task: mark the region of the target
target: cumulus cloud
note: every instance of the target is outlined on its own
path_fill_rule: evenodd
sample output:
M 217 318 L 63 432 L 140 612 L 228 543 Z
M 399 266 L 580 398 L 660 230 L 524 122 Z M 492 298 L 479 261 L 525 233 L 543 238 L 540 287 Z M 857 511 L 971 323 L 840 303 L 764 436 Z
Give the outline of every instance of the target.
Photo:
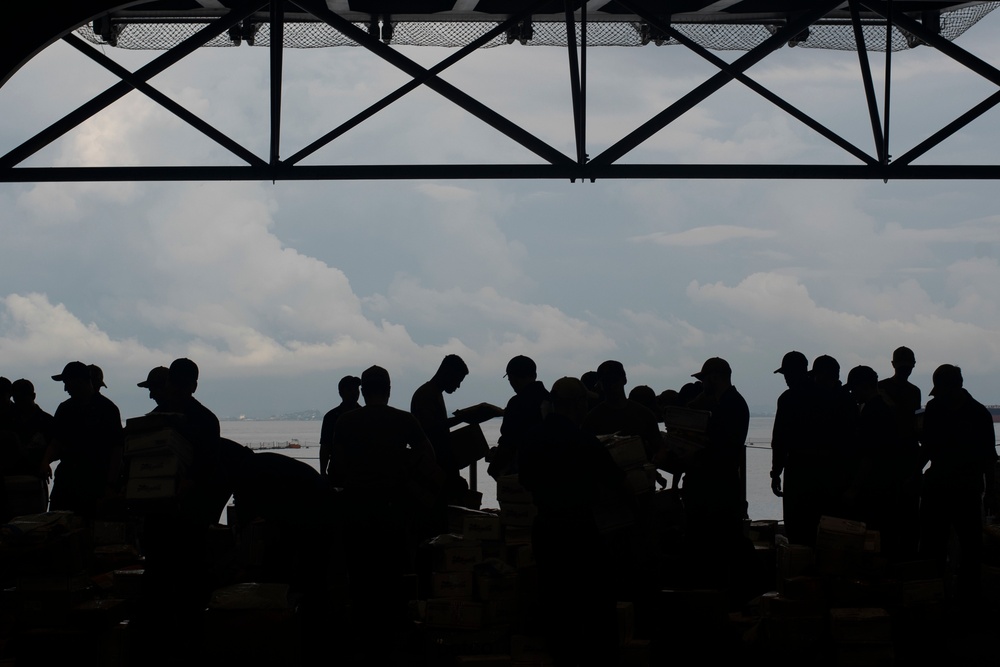
M 943 363 L 947 360 L 974 368 L 972 374 L 995 373 L 1000 367 L 1000 325 L 992 314 L 979 311 L 972 317 L 963 303 L 950 309 L 941 304 L 932 304 L 926 311 L 902 315 L 883 317 L 868 316 L 824 306 L 812 297 L 808 288 L 794 276 L 769 273 L 759 273 L 747 277 L 733 287 L 720 283 L 703 284 L 693 281 L 688 288 L 688 295 L 694 302 L 720 307 L 737 319 L 741 329 L 755 338 L 763 345 L 766 338 L 789 349 L 807 347 L 815 354 L 829 352 L 845 361 L 858 363 L 885 358 L 886 352 L 903 343 L 913 347 L 921 357 Z M 956 267 L 957 272 L 967 267 Z
M 643 236 L 631 237 L 631 241 L 640 243 L 651 242 L 659 245 L 684 247 L 710 245 L 741 239 L 763 239 L 775 237 L 777 233 L 772 230 L 764 230 L 734 225 L 715 225 L 694 228 L 680 232 L 668 233 L 657 233 Z

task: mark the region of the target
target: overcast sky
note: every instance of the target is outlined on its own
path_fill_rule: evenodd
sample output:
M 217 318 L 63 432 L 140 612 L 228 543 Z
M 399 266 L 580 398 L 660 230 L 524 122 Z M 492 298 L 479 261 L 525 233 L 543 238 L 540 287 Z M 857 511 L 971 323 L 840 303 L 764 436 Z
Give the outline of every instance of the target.
M 959 364 L 971 393 L 985 403 L 1000 402 L 1000 212 L 993 182 L 671 181 L 556 181 L 0 184 L 0 375 L 35 381 L 40 404 L 51 412 L 66 395 L 49 377 L 74 358 L 105 367 L 109 395 L 129 417 L 152 407 L 138 383 L 150 368 L 187 355 L 201 366 L 200 400 L 221 415 L 262 415 L 334 406 L 338 379 L 378 363 L 393 375 L 393 404 L 406 408 L 413 389 L 432 375 L 444 353 L 465 357 L 472 374 L 448 403 L 452 409 L 486 400 L 503 406 L 511 392 L 503 377 L 505 362 L 516 353 L 534 357 L 545 384 L 618 358 L 628 370 L 629 384 L 679 389 L 709 356 L 729 359 L 737 386 L 755 411 L 771 411 L 784 382 L 772 373 L 787 350 L 836 356 L 843 372 L 866 363 L 886 378 L 892 349 L 905 343 L 917 353 L 914 380 L 926 395 L 937 364 Z M 735 82 L 621 162 L 858 163 Z M 429 90 L 419 90 L 310 158 L 308 164 L 539 162 L 534 156 Z M 33 158 L 28 165 L 239 164 L 237 159 L 144 97 L 133 92 Z M 715 72 L 680 46 L 590 49 L 588 150 L 593 156 Z M 574 154 L 566 54 L 562 49 L 516 45 L 479 51 L 444 77 L 566 153 Z M 282 156 L 287 156 L 407 80 L 363 49 L 286 50 Z M 203 49 L 151 83 L 259 154 L 267 155 L 267 49 Z M 856 54 L 787 47 L 749 71 L 751 76 L 874 154 Z M 116 81 L 96 65 L 61 43 L 44 51 L 0 89 L 0 151 L 5 152 Z M 931 48 L 893 54 L 892 155 L 902 153 L 996 89 Z M 995 109 L 917 163 L 995 164 L 1000 145 L 1000 113 Z M 988 16 L 957 42 L 989 62 L 1000 65 L 1000 14 Z M 103 49 L 132 70 L 157 54 Z M 426 47 L 404 51 L 426 65 L 449 52 Z M 883 56 L 872 54 L 879 89 Z

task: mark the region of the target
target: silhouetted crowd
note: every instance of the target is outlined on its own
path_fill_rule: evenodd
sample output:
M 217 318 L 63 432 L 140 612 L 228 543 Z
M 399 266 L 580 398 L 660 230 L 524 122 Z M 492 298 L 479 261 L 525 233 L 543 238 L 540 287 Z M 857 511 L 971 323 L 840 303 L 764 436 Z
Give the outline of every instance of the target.
M 640 610 L 651 592 L 667 587 L 720 589 L 735 607 L 772 586 L 746 535 L 746 443 L 750 414 L 726 359 L 708 358 L 688 385 L 659 393 L 643 385 L 626 393 L 626 368 L 612 359 L 579 377 L 560 377 L 547 390 L 532 358 L 515 356 L 504 374 L 514 393 L 503 411 L 484 404 L 449 414 L 444 397 L 457 391 L 470 370 L 458 355 L 446 355 L 432 378 L 415 390 L 408 411 L 392 407 L 390 374 L 378 365 L 339 381 L 340 404 L 324 415 L 320 439 L 319 470 L 291 457 L 252 451 L 222 437 L 218 418 L 194 397 L 200 370 L 189 358 L 152 369 L 138 387 L 147 389 L 155 408 L 123 426 L 118 408 L 99 390 L 106 385 L 100 368 L 74 360 L 51 379 L 62 382 L 68 397 L 50 417 L 37 405 L 31 381 L 0 378 L 0 471 L 5 480 L 48 479 L 57 460 L 48 509 L 74 512 L 89 521 L 141 516 L 140 545 L 145 561 L 142 601 L 134 619 L 136 636 L 151 639 L 168 631 L 176 640 L 155 659 L 167 663 L 191 648 L 200 612 L 224 576 L 206 565 L 211 529 L 233 497 L 232 521 L 245 532 L 264 520 L 268 533 L 261 541 L 258 577 L 286 580 L 317 608 L 327 604 L 330 579 L 346 581 L 348 604 L 335 654 L 347 660 L 359 650 L 388 659 L 395 646 L 385 638 L 403 636 L 413 619 L 405 589 L 441 536 L 452 533 L 457 509 L 478 513 L 480 497 L 461 472 L 484 454 L 498 488 L 523 488 L 530 505 L 527 539 L 539 572 L 536 625 L 557 665 L 615 665 L 620 643 L 616 604 L 630 599 Z M 788 386 L 777 400 L 772 439 L 771 489 L 783 502 L 785 536 L 790 544 L 815 547 L 821 516 L 838 517 L 880 532 L 882 553 L 891 561 L 931 560 L 941 571 L 957 566 L 959 599 L 973 602 L 979 594 L 984 512 L 997 515 L 996 453 L 992 414 L 964 389 L 960 368 L 946 364 L 935 369 L 929 403 L 922 409 L 921 390 L 908 381 L 916 358 L 903 346 L 892 354 L 893 375 L 881 380 L 870 366 L 853 367 L 842 384 L 838 361 L 824 354 L 810 364 L 802 352 L 788 352 L 777 370 Z M 496 447 L 473 454 L 455 445 L 454 427 L 503 415 Z M 14 496 L 0 487 L 0 519 L 16 513 Z M 949 557 L 949 538 L 956 534 L 959 558 Z

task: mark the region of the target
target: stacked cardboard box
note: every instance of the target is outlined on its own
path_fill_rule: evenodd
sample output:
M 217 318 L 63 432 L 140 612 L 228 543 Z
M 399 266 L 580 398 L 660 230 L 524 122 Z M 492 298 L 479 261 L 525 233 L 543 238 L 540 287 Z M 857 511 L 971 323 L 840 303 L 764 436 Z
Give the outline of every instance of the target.
M 844 667 L 892 665 L 894 660 L 890 616 L 883 608 L 836 608 L 830 610 L 831 635 L 837 651 L 838 664 Z
M 655 488 L 656 471 L 653 465 L 649 463 L 643 440 L 637 436 L 624 436 L 607 435 L 599 437 L 617 465 L 624 471 L 628 488 L 636 495 L 653 492 Z
M 127 463 L 128 479 L 126 486 L 126 498 L 131 501 L 148 502 L 173 500 L 178 493 L 192 463 L 193 453 L 191 444 L 170 426 L 175 416 L 154 414 L 127 420 L 126 425 L 126 438 L 124 454 Z
M 500 521 L 504 528 L 506 533 L 510 533 L 513 538 L 523 541 L 526 537 L 530 542 L 530 528 L 537 514 L 537 509 L 534 504 L 531 492 L 524 488 L 520 483 L 517 475 L 508 475 L 497 479 L 497 497 L 500 507 Z

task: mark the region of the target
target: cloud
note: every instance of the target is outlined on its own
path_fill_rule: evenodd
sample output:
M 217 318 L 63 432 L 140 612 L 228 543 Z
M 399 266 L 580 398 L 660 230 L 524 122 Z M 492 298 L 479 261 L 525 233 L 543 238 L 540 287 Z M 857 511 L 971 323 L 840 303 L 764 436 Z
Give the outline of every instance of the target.
M 712 245 L 740 239 L 763 239 L 775 237 L 777 233 L 773 231 L 756 229 L 734 225 L 714 225 L 694 228 L 680 232 L 670 233 L 659 233 L 629 238 L 630 241 L 641 243 L 649 242 L 670 247 L 673 246 L 684 247 Z
M 0 363 L 5 367 L 23 367 L 29 364 L 57 366 L 73 359 L 87 360 L 88 362 L 127 361 L 144 363 L 155 356 L 155 352 L 147 348 L 133 338 L 118 340 L 112 338 L 95 323 L 84 323 L 62 303 L 52 304 L 45 293 L 8 294 L 0 301 L 4 309 L 0 313 Z
M 971 305 L 961 302 L 951 310 L 940 304 L 933 304 L 919 312 L 886 316 L 868 316 L 824 306 L 812 297 L 808 288 L 795 276 L 757 272 L 731 287 L 722 283 L 700 284 L 695 280 L 688 286 L 688 295 L 696 303 L 719 307 L 736 319 L 736 325 L 763 346 L 793 349 L 805 348 L 807 355 L 828 352 L 841 359 L 842 367 L 886 358 L 887 351 L 903 343 L 918 351 L 918 356 L 938 364 L 945 362 L 963 364 L 975 369 L 972 374 L 996 373 L 1000 366 L 1000 324 L 995 317 L 995 303 L 985 314 L 977 296 L 973 296 Z M 965 262 L 952 269 L 965 282 L 970 274 L 989 278 L 995 275 L 997 264 L 983 261 L 969 267 Z

